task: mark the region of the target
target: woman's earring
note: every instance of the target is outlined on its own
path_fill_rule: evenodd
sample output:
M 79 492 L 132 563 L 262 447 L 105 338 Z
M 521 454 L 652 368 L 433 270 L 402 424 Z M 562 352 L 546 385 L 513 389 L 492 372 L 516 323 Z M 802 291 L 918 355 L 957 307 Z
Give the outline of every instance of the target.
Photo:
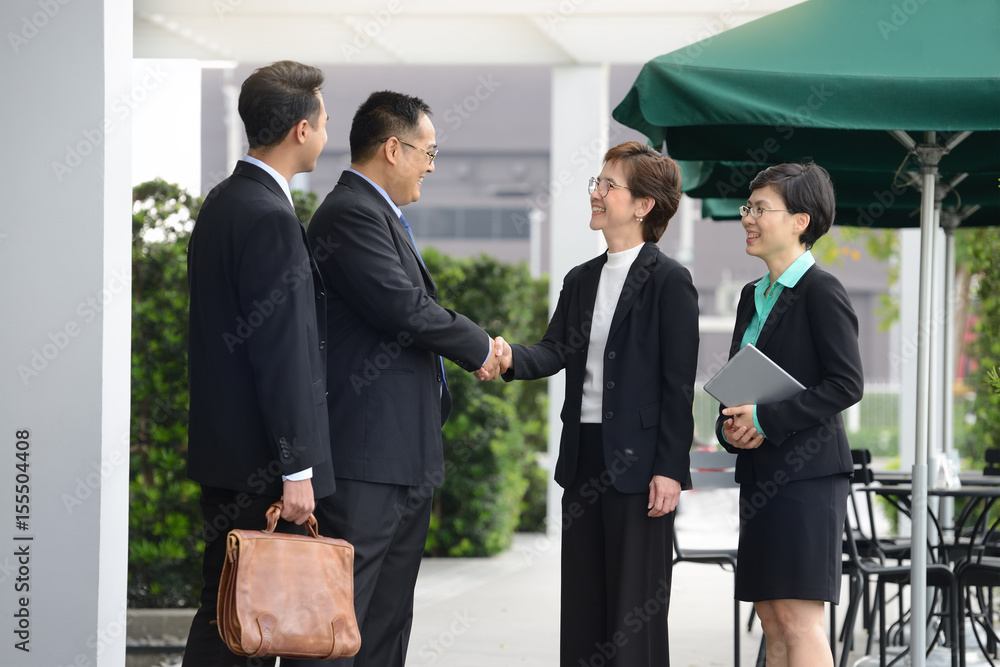
M 641 216 L 638 216 L 636 219 L 637 221 L 641 223 L 645 219 Z

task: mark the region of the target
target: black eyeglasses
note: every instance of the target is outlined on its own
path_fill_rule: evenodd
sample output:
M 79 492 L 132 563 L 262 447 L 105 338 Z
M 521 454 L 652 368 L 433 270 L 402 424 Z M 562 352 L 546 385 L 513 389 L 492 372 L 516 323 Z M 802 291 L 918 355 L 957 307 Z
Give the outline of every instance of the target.
M 400 140 L 397 136 L 397 141 L 402 144 L 408 146 L 417 150 L 425 154 L 428 158 L 429 164 L 433 164 L 434 160 L 436 157 L 439 151 L 436 149 L 432 151 L 425 150 L 407 142 Z M 385 138 L 378 143 L 383 143 L 387 141 L 390 137 Z
M 592 195 L 595 191 L 599 191 L 601 197 L 606 197 L 610 190 L 617 188 L 625 189 L 628 190 L 628 187 L 614 183 L 607 178 L 599 179 L 596 177 L 591 177 L 588 184 L 588 193 Z

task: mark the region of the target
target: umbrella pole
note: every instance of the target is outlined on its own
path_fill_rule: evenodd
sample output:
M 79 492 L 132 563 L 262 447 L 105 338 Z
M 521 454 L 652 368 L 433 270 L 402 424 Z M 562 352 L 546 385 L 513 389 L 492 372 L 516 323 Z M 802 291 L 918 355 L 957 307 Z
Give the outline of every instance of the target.
M 937 166 L 946 149 L 936 144 L 935 132 L 927 132 L 924 143 L 914 149 L 920 163 L 922 178 L 921 229 L 921 265 L 919 286 L 916 433 L 915 459 L 912 471 L 912 525 L 911 586 L 911 632 L 910 653 L 913 667 L 925 667 L 927 590 L 926 573 L 928 550 L 919 547 L 927 543 L 927 494 L 929 419 L 930 330 L 932 298 L 932 275 L 935 236 L 934 232 L 935 192 L 938 170 Z

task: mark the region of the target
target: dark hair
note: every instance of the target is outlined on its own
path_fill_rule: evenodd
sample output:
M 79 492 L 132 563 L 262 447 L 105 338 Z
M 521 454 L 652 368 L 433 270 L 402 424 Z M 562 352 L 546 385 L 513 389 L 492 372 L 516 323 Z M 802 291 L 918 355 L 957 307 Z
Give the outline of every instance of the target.
M 362 164 L 373 158 L 382 140 L 393 136 L 405 140 L 418 127 L 421 115 L 432 115 L 429 106 L 419 98 L 390 91 L 378 91 L 372 93 L 365 102 L 360 105 L 353 119 L 349 139 L 352 163 Z
M 238 103 L 238 110 L 244 124 L 250 148 L 266 147 L 278 144 L 299 121 L 306 119 L 312 125 L 317 125 L 320 102 L 316 95 L 325 80 L 322 70 L 296 62 L 284 60 L 257 69 L 243 82 Z
M 676 212 L 679 205 L 681 193 L 681 175 L 679 167 L 672 159 L 661 154 L 649 146 L 636 141 L 621 144 L 608 150 L 604 158 L 606 163 L 616 163 L 621 165 L 628 183 L 628 187 L 633 199 L 649 197 L 654 200 L 654 205 L 642 221 L 644 241 L 657 242 L 666 229 L 669 221 Z
M 835 203 L 834 188 L 829 174 L 822 166 L 811 163 L 787 163 L 771 166 L 757 174 L 750 184 L 750 191 L 770 186 L 782 197 L 788 210 L 793 213 L 805 213 L 809 215 L 809 224 L 799 237 L 799 241 L 809 248 L 822 236 L 829 231 L 835 217 Z

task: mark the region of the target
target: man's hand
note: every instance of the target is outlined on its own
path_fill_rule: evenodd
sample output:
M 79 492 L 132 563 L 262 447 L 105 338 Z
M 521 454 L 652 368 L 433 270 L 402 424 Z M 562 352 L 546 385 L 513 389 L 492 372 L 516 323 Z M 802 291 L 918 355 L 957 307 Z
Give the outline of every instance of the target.
M 510 348 L 500 336 L 495 339 L 491 339 L 492 350 L 489 358 L 484 366 L 474 372 L 475 377 L 482 381 L 494 380 L 509 367 L 512 358 Z M 508 360 L 506 368 L 503 364 L 505 352 Z
M 295 481 L 288 480 L 283 482 L 283 507 L 281 518 L 299 525 L 304 523 L 315 508 L 315 501 L 310 478 L 305 480 Z
M 758 433 L 753 423 L 753 405 L 745 405 L 736 407 L 726 408 L 721 411 L 723 415 L 731 417 L 722 424 L 723 435 L 729 444 L 739 449 L 754 449 L 760 447 L 764 439 L 762 434 Z
M 653 518 L 662 516 L 675 510 L 678 504 L 682 485 L 674 479 L 659 475 L 654 475 L 649 485 L 648 516 Z

